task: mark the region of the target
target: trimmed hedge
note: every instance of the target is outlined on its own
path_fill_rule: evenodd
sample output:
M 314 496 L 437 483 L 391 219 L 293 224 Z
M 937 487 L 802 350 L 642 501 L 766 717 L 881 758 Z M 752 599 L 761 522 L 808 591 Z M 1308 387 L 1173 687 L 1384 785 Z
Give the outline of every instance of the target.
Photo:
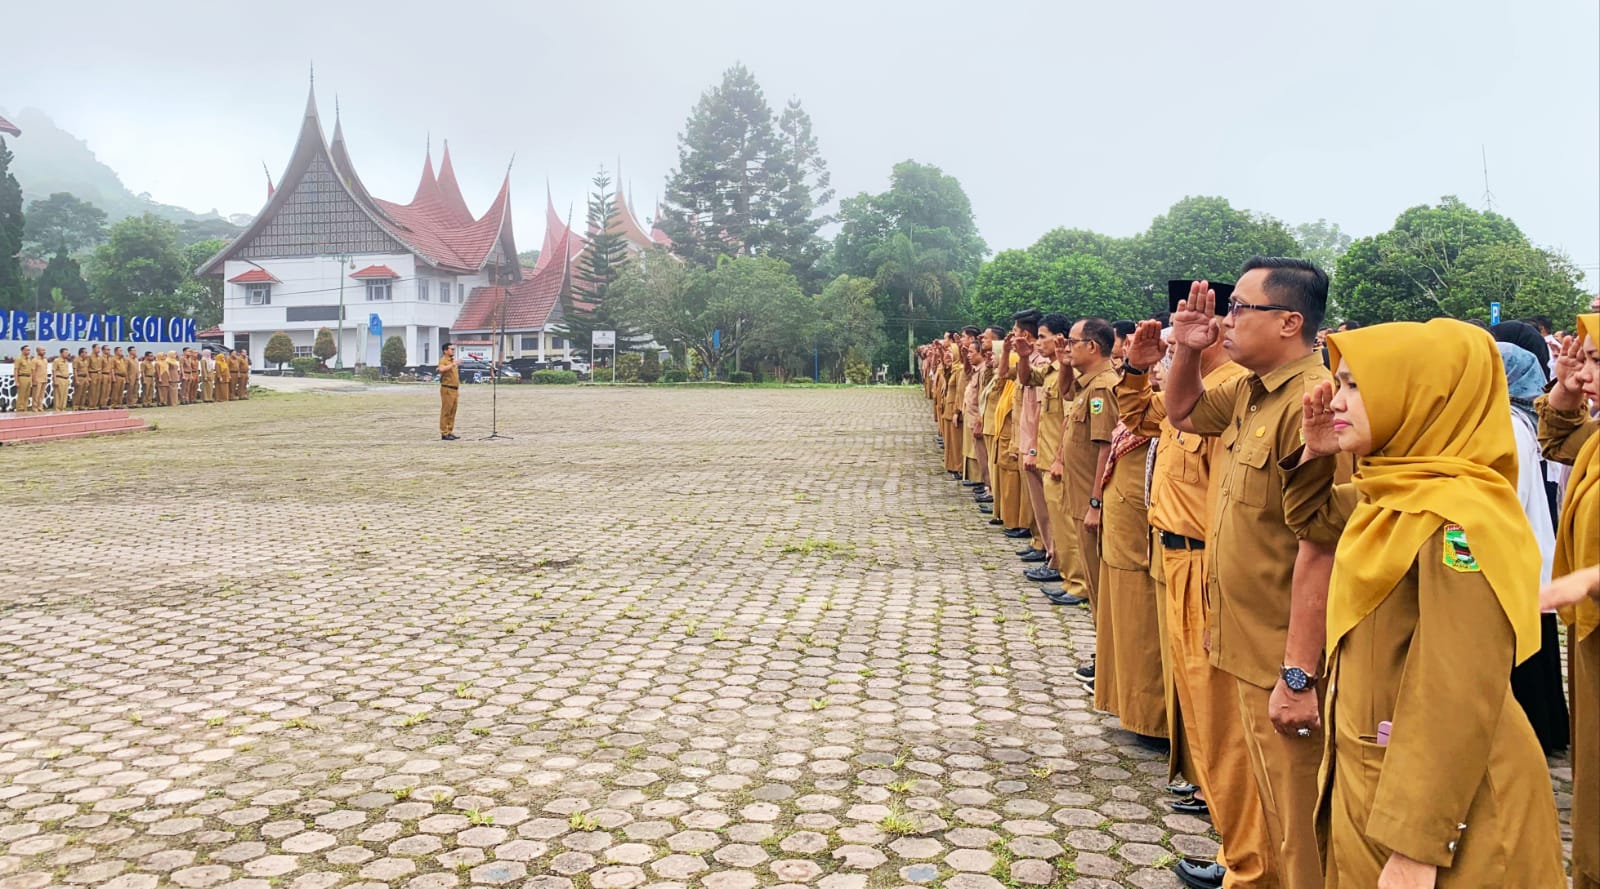
M 294 375 L 302 377 L 317 371 L 320 362 L 316 357 L 296 357 L 290 360 L 289 364 Z
M 578 374 L 574 371 L 546 369 L 534 371 L 531 376 L 531 384 L 555 384 L 560 385 L 578 383 Z
M 735 384 L 748 384 L 754 381 L 752 373 L 745 371 L 734 371 L 729 374 L 729 382 Z
M 680 368 L 672 368 L 664 371 L 661 378 L 662 382 L 667 383 L 683 383 L 688 381 L 688 372 Z

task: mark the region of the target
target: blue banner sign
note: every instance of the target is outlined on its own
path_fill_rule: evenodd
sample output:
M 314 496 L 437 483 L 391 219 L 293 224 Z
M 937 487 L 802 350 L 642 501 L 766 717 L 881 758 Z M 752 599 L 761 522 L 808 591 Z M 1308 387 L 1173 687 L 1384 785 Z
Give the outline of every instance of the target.
M 0 311 L 0 340 L 15 340 L 163 343 L 191 343 L 196 341 L 196 322 L 192 319 L 171 317 L 141 316 L 124 317 L 119 315 L 79 313 L 41 312 L 34 315 L 18 310 Z

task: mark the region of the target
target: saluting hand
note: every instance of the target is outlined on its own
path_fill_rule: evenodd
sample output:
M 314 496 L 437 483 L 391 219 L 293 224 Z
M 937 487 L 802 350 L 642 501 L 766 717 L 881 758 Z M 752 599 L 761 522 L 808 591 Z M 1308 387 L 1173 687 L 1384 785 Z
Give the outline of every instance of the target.
M 1337 435 L 1334 430 L 1331 404 L 1335 385 L 1330 381 L 1323 381 L 1310 388 L 1303 396 L 1302 421 L 1303 440 L 1305 444 L 1302 461 L 1335 454 L 1340 450 Z
M 1197 350 L 1203 350 L 1216 342 L 1220 335 L 1219 320 L 1214 316 L 1215 294 L 1206 280 L 1192 282 L 1189 298 L 1179 302 L 1177 310 L 1171 317 L 1173 343 Z
M 1578 336 L 1568 336 L 1563 338 L 1554 362 L 1553 373 L 1555 384 L 1550 393 L 1552 406 L 1564 410 L 1571 410 L 1581 405 L 1583 397 L 1581 375 L 1583 370 L 1584 360 L 1582 349 L 1582 338 Z
M 1134 368 L 1146 372 L 1152 367 L 1160 363 L 1165 353 L 1165 345 L 1161 340 L 1161 323 L 1151 320 L 1140 322 L 1132 336 L 1128 338 L 1126 349 L 1126 364 Z
M 1018 337 L 1014 346 L 1014 350 L 1022 360 L 1027 360 L 1033 351 L 1033 346 L 1030 341 L 1022 337 Z

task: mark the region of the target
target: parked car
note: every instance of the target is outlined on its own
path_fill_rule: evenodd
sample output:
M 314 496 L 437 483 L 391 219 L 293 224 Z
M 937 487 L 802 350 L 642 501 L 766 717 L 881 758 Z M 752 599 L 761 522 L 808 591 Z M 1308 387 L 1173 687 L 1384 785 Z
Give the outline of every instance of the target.
M 576 372 L 583 376 L 592 373 L 591 363 L 586 360 L 582 359 L 572 359 L 568 364 L 568 369 Z
M 474 383 L 489 382 L 494 375 L 490 362 L 481 361 L 464 361 L 459 364 L 460 379 L 462 383 Z M 498 376 L 501 381 L 512 382 L 520 381 L 523 377 L 519 372 L 502 364 L 499 368 Z
M 437 375 L 437 366 L 432 364 L 420 364 L 415 366 L 405 367 L 402 372 L 414 376 L 417 380 L 427 382 L 433 381 Z

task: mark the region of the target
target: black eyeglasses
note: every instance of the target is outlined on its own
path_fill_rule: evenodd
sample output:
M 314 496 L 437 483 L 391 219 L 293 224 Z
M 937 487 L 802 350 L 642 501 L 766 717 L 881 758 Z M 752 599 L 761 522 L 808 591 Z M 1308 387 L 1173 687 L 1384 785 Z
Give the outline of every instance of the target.
M 1235 297 L 1230 302 L 1228 315 L 1237 316 L 1241 310 L 1268 311 L 1281 311 L 1299 313 L 1299 309 L 1285 305 L 1268 303 L 1264 304 L 1252 304 L 1241 301 Z

